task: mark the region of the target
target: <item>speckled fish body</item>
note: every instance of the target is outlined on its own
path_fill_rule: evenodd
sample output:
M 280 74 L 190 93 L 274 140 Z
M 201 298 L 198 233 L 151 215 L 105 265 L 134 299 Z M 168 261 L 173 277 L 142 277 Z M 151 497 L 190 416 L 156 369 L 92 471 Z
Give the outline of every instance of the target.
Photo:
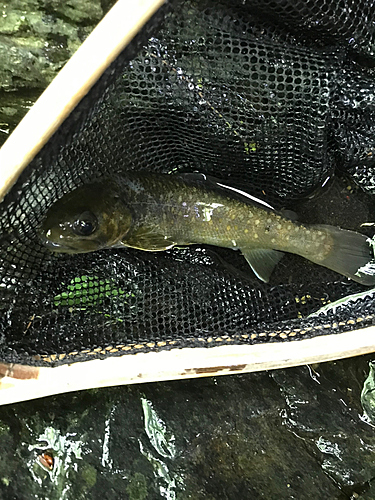
M 40 234 L 44 243 L 54 251 L 74 253 L 85 252 L 116 246 L 125 246 L 147 251 L 163 251 L 176 245 L 207 244 L 240 250 L 260 279 L 267 281 L 274 267 L 285 252 L 295 253 L 321 265 L 328 267 L 364 284 L 375 284 L 375 275 L 360 272 L 373 257 L 366 235 L 329 226 L 308 226 L 288 219 L 268 205 L 234 188 L 198 175 L 183 175 L 143 174 L 128 172 L 126 176 L 105 178 L 78 188 L 65 196 L 50 209 L 40 229 Z
M 307 253 L 322 258 L 330 251 L 332 242 L 328 232 L 320 228 L 311 230 L 302 224 L 296 223 L 284 217 L 265 205 L 245 203 L 232 196 L 231 188 L 227 188 L 227 197 L 223 192 L 225 188 L 217 191 L 204 181 L 189 181 L 188 177 L 174 178 L 168 175 L 161 181 L 159 176 L 150 176 L 138 181 L 127 194 L 135 213 L 133 225 L 127 236 L 123 241 L 124 245 L 138 247 L 138 239 L 146 227 L 151 228 L 163 237 L 157 240 L 154 248 L 141 248 L 145 250 L 163 250 L 169 246 L 202 243 L 237 249 L 271 249 L 297 253 Z

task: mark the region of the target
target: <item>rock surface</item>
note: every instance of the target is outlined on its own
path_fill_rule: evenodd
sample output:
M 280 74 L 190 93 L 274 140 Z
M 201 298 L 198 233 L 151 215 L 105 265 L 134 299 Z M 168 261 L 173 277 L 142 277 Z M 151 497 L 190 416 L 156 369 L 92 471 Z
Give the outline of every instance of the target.
M 40 2 L 33 0 L 18 0 L 3 4 L 2 13 L 0 20 L 0 89 L 12 91 L 22 88 L 35 88 L 44 89 L 58 71 L 77 49 L 102 17 L 103 11 L 99 0 L 72 0 L 68 1 L 54 0 Z
M 287 500 L 336 500 L 373 499 L 375 433 L 372 424 L 364 419 L 360 401 L 361 389 L 369 370 L 368 365 L 371 355 L 308 367 L 302 367 L 243 375 L 100 389 L 68 394 L 6 406 L 0 408 L 0 498 L 36 498 L 40 500 L 119 500 L 219 500 L 252 500 L 261 498 Z
M 91 0 L 15 0 L 1 3 L 0 10 L 0 145 L 4 142 L 9 134 L 57 73 L 78 48 L 114 2 L 109 1 Z

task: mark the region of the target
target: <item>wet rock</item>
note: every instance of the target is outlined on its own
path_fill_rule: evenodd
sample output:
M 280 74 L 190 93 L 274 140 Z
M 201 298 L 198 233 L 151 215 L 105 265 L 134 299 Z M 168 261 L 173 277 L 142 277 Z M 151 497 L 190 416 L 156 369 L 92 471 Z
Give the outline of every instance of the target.
M 82 1 L 78 0 L 64 1 L 53 1 L 36 2 L 32 0 L 20 0 L 3 4 L 2 15 L 0 19 L 0 89 L 15 90 L 22 88 L 45 88 L 59 70 L 77 49 L 101 18 L 103 14 L 102 8 L 99 0 Z
M 98 0 L 72 0 L 68 1 L 58 0 L 14 0 L 2 3 L 0 11 L 0 145 L 5 141 L 7 137 L 38 97 L 82 43 L 110 7 L 113 1 L 102 2 Z
M 375 467 L 373 458 L 375 439 L 372 425 L 364 420 L 361 404 L 361 390 L 368 374 L 368 365 L 371 355 L 332 363 L 244 375 L 100 389 L 62 395 L 0 408 L 0 498 L 24 498 L 33 494 L 38 499 L 60 500 L 62 490 L 66 500 L 102 499 L 161 500 L 166 497 L 175 500 L 251 500 L 263 498 L 286 500 L 327 500 L 370 499 Z M 53 471 L 43 468 L 38 457 L 44 451 L 54 458 Z

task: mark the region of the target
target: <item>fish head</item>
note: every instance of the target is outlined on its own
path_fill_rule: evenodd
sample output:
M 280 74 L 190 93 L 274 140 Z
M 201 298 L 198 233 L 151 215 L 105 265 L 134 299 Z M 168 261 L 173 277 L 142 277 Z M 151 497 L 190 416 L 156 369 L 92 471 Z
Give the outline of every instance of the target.
M 37 230 L 42 243 L 51 250 L 55 252 L 72 253 L 84 253 L 115 246 L 120 246 L 122 238 L 128 233 L 132 223 L 131 213 L 122 198 L 120 192 L 115 183 L 107 179 L 81 186 L 66 194 L 49 209 L 44 220 Z

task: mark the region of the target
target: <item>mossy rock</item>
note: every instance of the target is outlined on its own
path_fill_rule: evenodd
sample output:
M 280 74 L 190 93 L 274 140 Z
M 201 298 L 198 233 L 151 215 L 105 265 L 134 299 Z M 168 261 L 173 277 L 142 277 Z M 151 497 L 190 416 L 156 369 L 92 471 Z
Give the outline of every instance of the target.
M 99 0 L 46 0 L 42 2 L 36 2 L 32 0 L 19 0 L 3 4 L 3 16 L 0 19 L 0 89 L 13 91 L 22 88 L 45 88 L 65 63 L 77 49 L 103 16 L 103 9 Z

